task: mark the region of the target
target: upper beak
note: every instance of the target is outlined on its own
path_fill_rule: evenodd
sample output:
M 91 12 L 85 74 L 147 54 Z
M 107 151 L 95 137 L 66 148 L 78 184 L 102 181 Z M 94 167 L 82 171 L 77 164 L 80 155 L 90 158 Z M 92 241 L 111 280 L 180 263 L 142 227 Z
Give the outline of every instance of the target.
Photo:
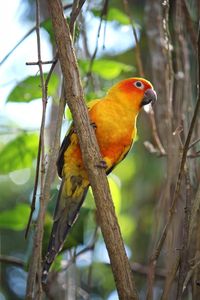
M 154 104 L 155 103 L 157 99 L 157 95 L 155 91 L 152 89 L 147 89 L 144 94 L 144 98 L 142 99 L 141 106 L 142 106 L 146 105 L 150 103 Z

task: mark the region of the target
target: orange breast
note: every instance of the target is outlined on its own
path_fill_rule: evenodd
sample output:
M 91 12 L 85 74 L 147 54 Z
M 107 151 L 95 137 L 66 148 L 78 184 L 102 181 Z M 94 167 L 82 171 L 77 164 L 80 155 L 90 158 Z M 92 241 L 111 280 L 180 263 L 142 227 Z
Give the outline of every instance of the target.
M 97 127 L 96 130 L 96 134 L 101 153 L 103 158 L 112 165 L 112 164 L 116 163 L 123 153 L 126 147 L 132 144 L 132 137 L 135 126 L 135 123 L 132 115 L 130 118 L 128 113 L 118 104 L 112 104 L 112 106 L 109 105 L 109 102 L 103 101 L 97 104 L 90 110 L 89 114 L 91 121 L 95 123 Z
M 94 129 L 100 149 L 101 154 L 103 158 L 106 162 L 109 168 L 116 164 L 123 155 L 127 150 L 132 143 L 135 131 L 135 120 L 136 116 L 131 112 L 118 103 L 112 103 L 106 100 L 99 102 L 92 107 L 89 112 L 89 115 L 91 122 L 95 123 L 97 128 Z M 81 153 L 78 141 L 77 135 L 73 133 L 70 139 L 71 141 L 70 145 L 65 152 L 64 158 L 65 164 L 64 163 L 65 174 L 72 172 L 72 168 L 76 172 L 85 171 L 83 165 Z

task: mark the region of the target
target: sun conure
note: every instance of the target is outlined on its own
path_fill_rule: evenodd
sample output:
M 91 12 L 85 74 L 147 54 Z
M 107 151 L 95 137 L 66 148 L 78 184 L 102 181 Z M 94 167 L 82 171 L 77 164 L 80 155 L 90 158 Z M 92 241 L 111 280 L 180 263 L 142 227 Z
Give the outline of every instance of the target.
M 88 103 L 89 116 L 91 123 L 94 127 L 102 158 L 105 163 L 106 173 L 109 174 L 117 164 L 123 160 L 131 148 L 136 134 L 136 121 L 138 113 L 143 106 L 151 102 L 154 103 L 156 99 L 156 94 L 150 82 L 142 78 L 129 78 L 118 83 L 112 87 L 102 99 L 94 100 Z M 57 168 L 58 174 L 62 180 L 58 196 L 54 217 L 54 221 L 47 252 L 43 264 L 42 283 L 46 282 L 49 269 L 59 251 L 60 251 L 67 235 L 76 218 L 85 198 L 90 183 L 83 163 L 77 135 L 73 125 L 73 123 L 62 143 L 57 162 Z

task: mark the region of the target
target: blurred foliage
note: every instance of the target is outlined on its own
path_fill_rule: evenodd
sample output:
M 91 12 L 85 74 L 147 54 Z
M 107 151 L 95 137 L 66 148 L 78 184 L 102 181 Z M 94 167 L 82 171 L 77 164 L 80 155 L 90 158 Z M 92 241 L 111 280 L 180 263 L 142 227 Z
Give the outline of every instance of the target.
M 0 213 L 0 229 L 4 228 L 6 229 L 10 229 L 20 231 L 18 230 L 23 230 L 26 228 L 28 216 L 29 216 L 30 208 L 28 204 L 22 203 L 20 203 L 16 205 L 16 207 L 10 210 L 4 211 Z
M 134 67 L 130 65 L 127 65 L 113 60 L 103 59 L 99 59 L 95 60 L 92 66 L 92 70 L 91 71 L 99 76 L 103 79 L 107 80 L 111 80 L 116 78 L 123 72 L 129 72 L 134 70 Z M 82 61 L 84 60 L 80 60 L 79 63 L 79 65 L 83 73 L 87 74 L 89 71 L 90 65 L 90 61 L 88 60 Z
M 41 85 L 40 76 L 38 75 L 36 76 L 30 76 L 17 84 L 17 85 L 11 92 L 7 98 L 7 102 L 28 102 L 36 99 L 41 98 L 42 93 L 41 89 Z M 55 96 L 58 88 L 58 78 L 56 74 L 52 74 L 50 81 L 48 85 L 48 95 L 51 96 Z M 44 79 L 46 79 L 47 75 L 48 74 L 44 74 Z
M 128 16 L 119 9 L 115 7 L 110 7 L 108 11 L 108 13 L 105 18 L 106 21 L 114 21 L 122 25 L 128 25 L 130 22 Z M 100 17 L 101 15 L 101 10 L 97 9 L 93 9 L 92 12 L 95 15 L 93 16 Z
M 5 145 L 0 152 L 0 174 L 6 174 L 10 172 L 32 166 L 33 162 L 37 155 L 38 141 L 38 135 L 34 133 L 22 133 L 12 140 Z

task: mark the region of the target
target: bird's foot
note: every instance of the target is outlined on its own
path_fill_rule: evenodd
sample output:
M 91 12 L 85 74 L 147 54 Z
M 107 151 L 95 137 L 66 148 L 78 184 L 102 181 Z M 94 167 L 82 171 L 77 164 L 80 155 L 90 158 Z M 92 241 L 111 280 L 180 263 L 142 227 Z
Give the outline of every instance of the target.
M 95 122 L 91 122 L 90 124 L 93 128 L 94 130 L 97 129 L 97 126 Z
M 98 162 L 95 166 L 99 168 L 107 169 L 108 167 L 108 166 L 105 160 L 100 160 L 99 163 Z

